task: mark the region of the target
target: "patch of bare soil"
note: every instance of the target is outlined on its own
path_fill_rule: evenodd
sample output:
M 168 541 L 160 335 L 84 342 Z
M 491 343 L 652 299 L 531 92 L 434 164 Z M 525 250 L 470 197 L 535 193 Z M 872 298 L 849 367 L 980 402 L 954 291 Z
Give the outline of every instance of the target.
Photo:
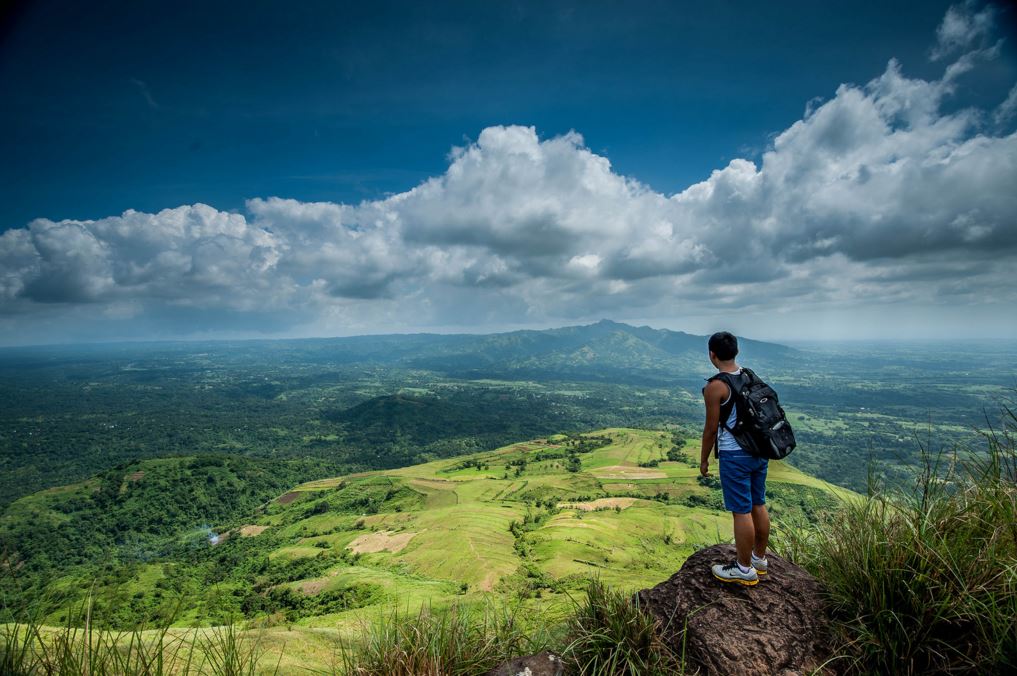
M 283 505 L 288 504 L 294 501 L 301 493 L 295 491 L 291 491 L 277 498 L 276 502 Z
M 348 544 L 347 548 L 356 553 L 374 553 L 383 551 L 396 552 L 401 551 L 417 533 L 413 532 L 395 533 L 387 531 L 372 532 L 358 537 Z
M 590 472 L 597 478 L 610 479 L 650 479 L 667 478 L 666 473 L 648 468 L 629 466 L 607 466 L 594 469 Z
M 126 475 L 125 479 L 132 482 L 136 482 L 142 479 L 145 475 L 145 471 L 139 470 Z
M 578 509 L 584 511 L 593 511 L 599 509 L 612 509 L 616 507 L 623 509 L 630 507 L 636 502 L 636 498 L 626 497 L 618 498 L 603 498 L 587 502 L 559 503 L 558 507 L 565 509 Z
M 302 582 L 299 586 L 300 591 L 306 595 L 311 596 L 315 595 L 321 592 L 324 588 L 326 586 L 327 580 L 321 579 L 314 579 Z
M 268 526 L 258 525 L 244 525 L 240 527 L 239 532 L 242 537 L 249 537 L 258 536 L 268 528 Z

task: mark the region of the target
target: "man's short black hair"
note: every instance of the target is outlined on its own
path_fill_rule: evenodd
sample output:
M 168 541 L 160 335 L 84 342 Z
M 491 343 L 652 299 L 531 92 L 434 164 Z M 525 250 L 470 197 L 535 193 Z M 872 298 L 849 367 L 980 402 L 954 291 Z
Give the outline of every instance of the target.
M 738 347 L 737 338 L 732 334 L 723 330 L 712 335 L 709 340 L 709 350 L 715 354 L 718 360 L 723 361 L 728 361 L 735 358 L 738 353 Z

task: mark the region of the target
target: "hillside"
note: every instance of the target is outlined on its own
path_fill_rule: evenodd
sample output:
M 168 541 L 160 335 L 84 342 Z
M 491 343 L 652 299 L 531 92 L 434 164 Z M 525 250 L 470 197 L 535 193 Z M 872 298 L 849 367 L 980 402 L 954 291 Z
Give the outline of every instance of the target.
M 538 331 L 533 330 L 478 336 L 451 336 L 438 339 L 411 355 L 402 356 L 399 351 L 393 352 L 409 365 L 459 376 L 495 375 L 506 376 L 584 378 L 622 382 L 663 383 L 698 373 L 709 363 L 704 360 L 707 337 L 644 326 L 638 327 L 602 319 L 594 324 Z M 796 350 L 780 345 L 745 339 L 740 342 L 743 353 L 751 358 L 761 360 L 781 360 L 794 354 Z
M 66 605 L 96 583 L 100 600 L 99 619 L 123 627 L 183 602 L 176 616 L 177 623 L 208 623 L 236 616 L 313 626 L 330 626 L 394 606 L 442 605 L 456 598 L 482 598 L 491 593 L 500 598 L 527 599 L 544 606 L 561 602 L 592 575 L 629 590 L 652 585 L 668 577 L 696 547 L 730 538 L 730 519 L 721 506 L 716 480 L 699 480 L 695 445 L 675 432 L 615 428 L 581 436 L 552 436 L 481 453 L 393 470 L 367 472 L 301 484 L 246 512 L 189 514 L 190 522 L 167 520 L 160 539 L 152 519 L 119 526 L 100 560 L 68 560 L 48 569 L 49 621 L 63 621 Z M 128 467 L 99 513 L 70 507 L 104 484 L 94 482 L 23 498 L 10 507 L 1 523 L 8 547 L 24 551 L 25 571 L 37 569 L 27 542 L 11 541 L 13 524 L 62 522 L 62 531 L 94 528 L 95 523 L 121 524 L 138 506 L 131 493 L 145 490 L 150 511 L 189 502 L 157 473 Z M 809 518 L 850 493 L 803 474 L 785 463 L 772 463 L 769 486 L 771 506 L 777 522 L 792 513 Z M 230 481 L 220 466 L 209 463 L 207 479 L 199 475 L 201 463 L 186 465 L 190 488 Z M 139 552 L 139 540 L 150 546 Z
M 333 338 L 197 342 L 178 342 L 0 348 L 0 369 L 28 362 L 39 368 L 54 365 L 69 366 L 113 359 L 128 363 L 141 372 L 147 371 L 145 360 L 154 357 L 187 357 L 199 347 L 204 355 L 228 363 L 239 363 L 252 354 L 263 356 L 269 354 L 283 362 L 295 359 L 305 363 L 370 364 L 430 370 L 449 373 L 538 374 L 543 377 L 584 376 L 597 380 L 617 380 L 619 376 L 665 381 L 676 376 L 688 376 L 690 366 L 695 373 L 710 370 L 705 355 L 707 336 L 603 320 L 596 323 L 541 330 L 525 330 L 488 334 L 391 334 Z M 798 352 L 783 345 L 741 338 L 742 353 L 755 360 L 783 360 Z M 256 394 L 271 398 L 276 392 L 264 383 Z
M 74 483 L 122 463 L 168 455 L 239 454 L 264 458 L 319 459 L 316 478 L 353 471 L 390 468 L 497 447 L 562 430 L 584 431 L 609 426 L 654 426 L 670 420 L 687 419 L 699 411 L 697 392 L 708 369 L 705 337 L 604 321 L 591 325 L 484 335 L 385 335 L 325 339 L 147 343 L 5 348 L 0 352 L 0 507 L 37 490 Z M 745 354 L 778 361 L 795 350 L 744 339 Z M 387 427 L 390 413 L 399 425 Z

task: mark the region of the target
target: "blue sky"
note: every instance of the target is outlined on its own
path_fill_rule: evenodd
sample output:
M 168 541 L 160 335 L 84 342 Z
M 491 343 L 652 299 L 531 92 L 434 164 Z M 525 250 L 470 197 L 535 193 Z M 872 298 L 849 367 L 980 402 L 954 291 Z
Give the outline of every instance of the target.
M 981 3 L 653 3 L 245 3 L 33 3 L 6 10 L 0 52 L 0 233 L 0 343 L 170 337 L 327 335 L 414 330 L 494 330 L 611 318 L 700 331 L 724 324 L 774 338 L 1017 336 L 1008 272 L 1014 265 L 1017 213 L 1004 185 L 1014 186 L 1017 56 L 1012 9 Z
M 102 3 L 38 2 L 13 14 L 0 56 L 0 78 L 7 103 L 0 111 L 3 156 L 17 160 L 3 163 L 2 227 L 21 227 L 33 218 L 101 218 L 132 208 L 149 211 L 198 201 L 233 210 L 253 196 L 352 202 L 405 190 L 445 169 L 448 150 L 493 124 L 534 125 L 545 137 L 580 130 L 592 149 L 609 157 L 619 172 L 670 193 L 700 180 L 732 158 L 759 153 L 772 135 L 800 118 L 808 99 L 831 96 L 838 83 L 867 81 L 896 56 L 916 75 L 931 74 L 925 54 L 948 3 L 731 3 L 420 3 L 247 3 L 241 12 L 235 3 Z

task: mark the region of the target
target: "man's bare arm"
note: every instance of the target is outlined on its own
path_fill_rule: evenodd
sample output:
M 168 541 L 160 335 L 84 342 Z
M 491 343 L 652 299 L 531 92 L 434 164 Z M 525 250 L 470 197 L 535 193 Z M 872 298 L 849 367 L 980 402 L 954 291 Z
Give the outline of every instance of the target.
M 709 458 L 715 444 L 718 431 L 721 403 L 726 397 L 728 393 L 728 387 L 718 379 L 708 383 L 704 391 L 704 398 L 706 410 L 706 418 L 702 436 L 701 459 L 700 471 L 703 476 L 708 476 L 709 470 Z

